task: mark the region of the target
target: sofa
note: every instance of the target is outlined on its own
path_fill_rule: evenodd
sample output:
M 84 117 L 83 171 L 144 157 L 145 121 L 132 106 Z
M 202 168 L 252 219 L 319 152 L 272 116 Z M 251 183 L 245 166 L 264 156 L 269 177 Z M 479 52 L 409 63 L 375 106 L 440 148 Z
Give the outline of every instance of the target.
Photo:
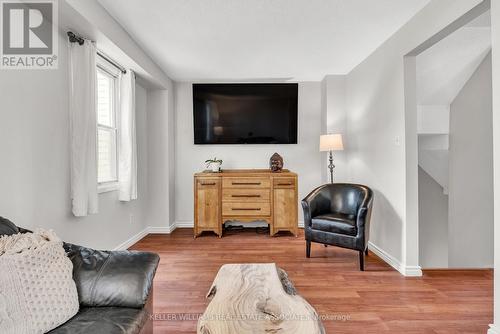
M 78 313 L 65 323 L 49 332 L 53 334 L 118 334 L 153 333 L 152 317 L 153 307 L 153 280 L 159 261 L 159 257 L 156 253 L 133 251 L 101 251 L 64 242 L 64 247 L 73 264 L 73 278 L 76 284 L 80 306 Z M 7 219 L 0 217 L 0 236 L 29 232 L 31 231 L 18 227 Z

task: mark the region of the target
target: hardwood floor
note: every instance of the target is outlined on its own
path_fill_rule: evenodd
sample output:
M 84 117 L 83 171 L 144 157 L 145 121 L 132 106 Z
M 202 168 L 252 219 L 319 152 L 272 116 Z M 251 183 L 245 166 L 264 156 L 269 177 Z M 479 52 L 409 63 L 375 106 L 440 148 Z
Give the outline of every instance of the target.
M 154 310 L 158 319 L 154 324 L 156 333 L 196 333 L 197 314 L 202 314 L 208 302 L 205 297 L 220 266 L 226 263 L 259 263 L 274 262 L 286 271 L 300 294 L 322 315 L 332 320 L 323 320 L 327 333 L 425 333 L 440 334 L 463 333 L 485 333 L 493 317 L 493 271 L 486 270 L 425 271 L 422 278 L 405 278 L 370 252 L 366 260 L 366 272 L 358 272 L 358 252 L 313 244 L 310 260 L 305 257 L 305 243 L 302 230 L 297 238 L 287 233 L 273 238 L 263 234 L 257 234 L 254 230 L 226 233 L 221 240 L 210 233 L 193 240 L 193 229 L 178 229 L 169 235 L 149 235 L 130 248 L 157 252 L 161 258 L 154 282 Z

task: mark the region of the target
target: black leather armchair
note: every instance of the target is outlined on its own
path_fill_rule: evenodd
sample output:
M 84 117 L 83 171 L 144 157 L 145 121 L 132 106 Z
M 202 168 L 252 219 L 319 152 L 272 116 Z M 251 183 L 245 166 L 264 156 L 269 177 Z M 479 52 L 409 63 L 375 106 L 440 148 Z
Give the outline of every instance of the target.
M 49 332 L 53 334 L 91 334 L 112 334 L 153 333 L 152 315 L 153 309 L 153 280 L 159 261 L 159 256 L 155 253 L 132 251 L 100 251 L 64 242 L 64 247 L 73 264 L 73 278 L 76 284 L 80 306 L 79 312 L 72 318 L 65 323 Z M 18 233 L 24 233 L 30 231 L 18 227 L 7 219 L 0 217 L 0 236 Z
M 367 251 L 370 227 L 370 221 L 373 198 L 373 191 L 367 186 L 355 184 L 337 183 L 321 185 L 302 200 L 304 215 L 306 247 L 306 256 L 310 258 L 311 242 L 321 243 L 325 245 L 332 245 L 359 251 L 360 270 L 364 271 L 364 256 Z

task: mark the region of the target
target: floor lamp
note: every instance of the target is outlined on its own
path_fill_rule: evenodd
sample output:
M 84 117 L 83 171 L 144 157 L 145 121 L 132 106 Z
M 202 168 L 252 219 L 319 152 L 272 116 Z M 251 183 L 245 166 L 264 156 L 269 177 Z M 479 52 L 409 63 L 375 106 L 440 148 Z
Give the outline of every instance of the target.
M 330 171 L 330 182 L 333 183 L 333 169 L 336 167 L 333 163 L 333 151 L 342 151 L 343 147 L 342 134 L 329 134 L 325 135 L 320 135 L 320 151 L 329 151 L 329 163 L 328 167 Z

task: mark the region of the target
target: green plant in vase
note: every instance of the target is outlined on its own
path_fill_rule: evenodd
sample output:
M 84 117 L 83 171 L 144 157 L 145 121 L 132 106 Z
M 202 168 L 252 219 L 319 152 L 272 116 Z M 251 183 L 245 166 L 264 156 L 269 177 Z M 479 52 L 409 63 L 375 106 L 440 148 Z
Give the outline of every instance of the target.
M 219 172 L 220 170 L 220 166 L 221 166 L 223 161 L 221 159 L 217 159 L 216 157 L 213 159 L 209 159 L 205 161 L 206 167 L 208 169 L 212 171 L 213 172 Z

